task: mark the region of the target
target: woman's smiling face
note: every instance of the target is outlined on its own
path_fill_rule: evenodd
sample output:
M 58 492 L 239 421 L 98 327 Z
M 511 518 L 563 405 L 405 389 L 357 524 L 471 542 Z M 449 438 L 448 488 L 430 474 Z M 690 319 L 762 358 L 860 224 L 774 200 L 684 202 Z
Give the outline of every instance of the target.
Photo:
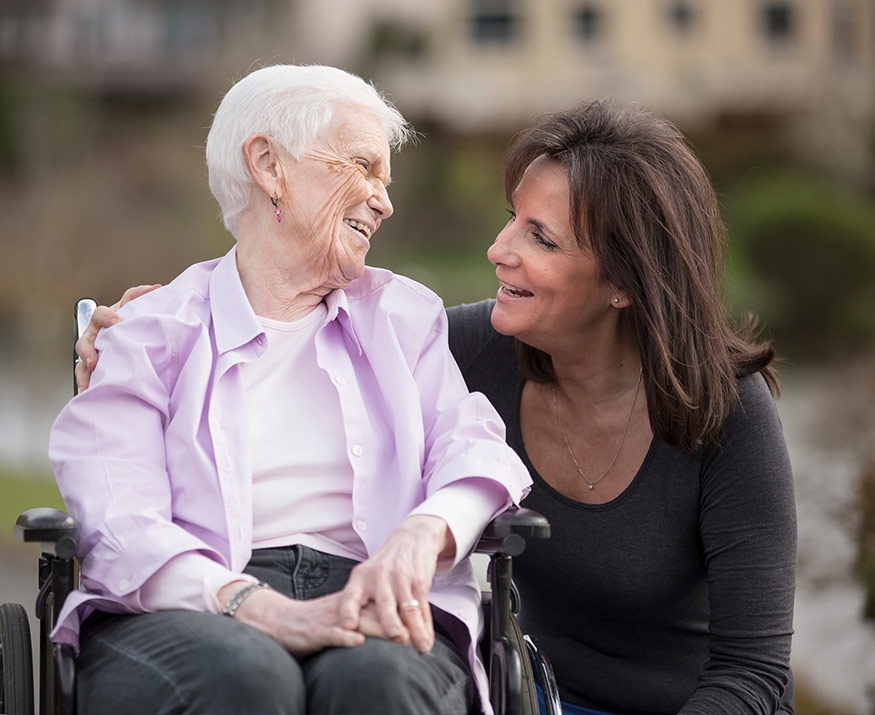
M 293 241 L 304 241 L 305 259 L 314 271 L 323 276 L 327 288 L 343 288 L 362 274 L 371 238 L 381 224 L 393 211 L 387 188 L 390 181 L 390 148 L 383 126 L 371 115 L 350 109 L 339 112 L 338 119 L 311 151 L 299 160 L 290 159 L 287 164 L 282 223 Z
M 618 313 L 612 309 L 611 301 L 617 290 L 601 280 L 599 267 L 587 249 L 578 245 L 571 223 L 569 184 L 565 170 L 559 163 L 542 156 L 533 161 L 526 170 L 511 199 L 511 217 L 488 250 L 487 256 L 496 267 L 499 288 L 492 316 L 493 327 L 500 333 L 514 336 L 527 344 L 552 354 L 564 345 L 592 337 L 599 327 L 613 325 Z

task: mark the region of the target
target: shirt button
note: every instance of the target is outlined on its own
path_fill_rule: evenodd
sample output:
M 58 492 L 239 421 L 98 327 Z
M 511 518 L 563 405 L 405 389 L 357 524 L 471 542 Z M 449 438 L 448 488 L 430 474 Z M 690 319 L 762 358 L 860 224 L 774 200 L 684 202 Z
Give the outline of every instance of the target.
M 124 590 L 128 588 L 130 584 L 128 580 L 126 579 L 122 579 L 119 583 L 118 585 L 119 589 Z
M 339 375 L 336 375 L 334 379 L 337 384 L 340 385 L 345 385 L 347 381 L 346 380 L 343 376 Z
M 353 455 L 357 457 L 359 457 L 363 455 L 363 448 L 359 445 L 354 445 L 351 450 Z
M 367 529 L 367 525 L 365 521 L 363 520 L 358 520 L 357 522 L 357 526 L 360 531 L 366 531 Z

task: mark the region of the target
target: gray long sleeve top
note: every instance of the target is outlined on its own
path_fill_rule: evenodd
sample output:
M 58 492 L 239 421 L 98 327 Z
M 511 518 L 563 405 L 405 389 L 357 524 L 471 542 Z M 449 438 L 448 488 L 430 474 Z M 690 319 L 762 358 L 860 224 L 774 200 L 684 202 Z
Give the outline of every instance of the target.
M 789 667 L 795 585 L 796 521 L 791 468 L 776 407 L 761 375 L 739 381 L 740 402 L 724 425 L 720 446 L 685 454 L 655 438 L 634 481 L 617 499 L 601 505 L 582 504 L 564 496 L 546 484 L 528 459 L 520 432 L 519 405 L 524 379 L 517 368 L 512 339 L 496 334 L 489 322 L 492 300 L 450 309 L 450 344 L 470 389 L 483 392 L 496 407 L 507 425 L 507 439 L 532 472 L 533 488 L 523 505 L 541 512 L 551 521 L 551 539 L 530 542 L 525 553 L 514 562 L 514 576 L 522 597 L 521 626 L 535 637 L 552 662 L 564 701 L 613 713 L 693 714 L 794 713 L 792 678 Z

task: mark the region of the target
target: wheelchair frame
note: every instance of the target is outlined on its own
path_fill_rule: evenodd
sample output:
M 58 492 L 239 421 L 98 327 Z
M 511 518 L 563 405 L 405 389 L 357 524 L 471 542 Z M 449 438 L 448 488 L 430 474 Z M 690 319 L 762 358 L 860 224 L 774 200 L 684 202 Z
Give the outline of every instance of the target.
M 561 703 L 550 663 L 531 638 L 521 634 L 515 618 L 519 610 L 519 597 L 512 579 L 512 558 L 524 553 L 527 538 L 549 538 L 551 526 L 543 516 L 529 509 L 513 508 L 494 518 L 482 535 L 474 552 L 489 555 L 488 577 L 491 587 L 487 609 L 488 648 L 480 643 L 489 676 L 490 701 L 496 715 L 531 715 L 537 712 L 537 700 L 530 690 L 536 680 L 545 695 L 547 715 L 561 715 Z M 34 613 L 39 621 L 39 715 L 74 715 L 76 708 L 75 653 L 71 645 L 54 643 L 50 636 L 66 597 L 78 587 L 79 577 L 76 555 L 79 528 L 72 517 L 58 509 L 39 507 L 21 513 L 15 525 L 14 536 L 17 541 L 40 544 L 41 552 L 38 565 L 38 592 Z M 20 604 L 7 603 L 0 605 L 0 665 L 3 671 L 0 686 L 0 715 L 33 715 L 35 702 L 31 637 L 26 610 Z M 97 302 L 84 297 L 76 303 L 75 313 L 78 336 L 86 328 Z M 74 377 L 73 393 L 78 392 Z

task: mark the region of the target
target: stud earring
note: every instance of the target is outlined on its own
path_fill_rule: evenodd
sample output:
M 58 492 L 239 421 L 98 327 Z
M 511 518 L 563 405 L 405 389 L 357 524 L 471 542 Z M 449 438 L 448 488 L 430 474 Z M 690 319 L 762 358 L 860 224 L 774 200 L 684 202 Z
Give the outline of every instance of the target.
M 619 298 L 618 297 L 614 297 L 613 299 L 613 303 L 616 304 L 620 303 L 619 302 Z
M 282 213 L 278 206 L 278 198 L 275 194 L 270 200 L 274 207 L 274 211 L 276 219 L 278 223 L 282 221 Z

